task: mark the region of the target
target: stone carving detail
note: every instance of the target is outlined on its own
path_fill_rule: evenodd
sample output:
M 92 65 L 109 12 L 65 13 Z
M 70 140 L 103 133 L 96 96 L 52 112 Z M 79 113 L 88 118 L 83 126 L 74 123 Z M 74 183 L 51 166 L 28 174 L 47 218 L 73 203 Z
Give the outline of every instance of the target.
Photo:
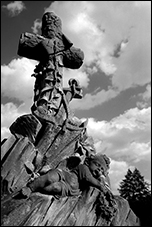
M 38 60 L 39 62 L 34 71 L 35 72 L 32 76 L 36 78 L 34 90 L 34 103 L 31 109 L 33 114 L 35 114 L 41 120 L 49 121 L 55 123 L 56 123 L 58 113 L 59 113 L 61 108 L 64 108 L 65 113 L 66 117 L 62 114 L 63 121 L 64 120 L 69 118 L 69 111 L 68 102 L 73 98 L 82 98 L 82 90 L 78 82 L 74 79 L 69 81 L 69 85 L 70 87 L 69 92 L 72 94 L 68 98 L 63 88 L 63 67 L 74 69 L 78 69 L 82 65 L 84 57 L 83 52 L 79 49 L 74 47 L 72 42 L 62 33 L 62 23 L 60 18 L 52 12 L 48 12 L 43 15 L 42 22 L 42 35 L 35 35 L 28 33 L 23 33 L 20 38 L 18 53 L 21 56 L 27 57 L 31 59 Z
M 38 119 L 33 115 L 31 114 L 26 114 L 28 115 L 24 115 L 20 117 L 10 126 L 10 130 L 12 134 L 14 134 L 17 138 L 17 136 L 21 135 L 25 137 L 28 137 L 31 142 L 34 143 L 38 133 L 42 126 L 42 125 Z

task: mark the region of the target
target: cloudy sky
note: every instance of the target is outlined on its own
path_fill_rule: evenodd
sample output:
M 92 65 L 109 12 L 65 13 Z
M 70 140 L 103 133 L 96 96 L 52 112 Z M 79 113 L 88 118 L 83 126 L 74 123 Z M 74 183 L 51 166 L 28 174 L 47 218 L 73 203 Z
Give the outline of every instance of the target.
M 114 193 L 118 193 L 117 189 L 128 169 L 138 168 L 147 181 L 150 182 L 151 154 L 151 65 L 151 1 L 43 1 L 1 1 L 1 138 L 6 138 L 10 135 L 9 130 L 10 124 L 19 116 L 30 112 L 30 108 L 33 101 L 33 89 L 35 80 L 31 75 L 37 62 L 17 55 L 18 44 L 21 33 L 26 32 L 41 34 L 41 18 L 45 11 L 54 11 L 62 20 L 63 33 L 73 42 L 74 46 L 82 49 L 85 55 L 83 66 L 77 70 L 64 69 L 64 87 L 68 86 L 67 81 L 71 78 L 75 78 L 79 80 L 83 90 L 83 100 L 73 100 L 70 105 L 75 115 L 79 118 L 84 118 L 88 119 L 87 133 L 93 137 L 95 145 L 97 151 L 107 155 L 111 158 L 110 176 L 112 189 Z

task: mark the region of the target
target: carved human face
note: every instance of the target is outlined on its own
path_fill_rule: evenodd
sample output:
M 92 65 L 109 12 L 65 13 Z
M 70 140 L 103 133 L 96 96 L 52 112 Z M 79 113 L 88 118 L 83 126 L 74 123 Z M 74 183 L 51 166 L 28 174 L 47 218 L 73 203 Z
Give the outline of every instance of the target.
M 53 37 L 54 37 L 56 33 L 60 30 L 61 32 L 62 26 L 61 20 L 56 14 L 55 16 L 54 12 L 48 12 L 44 14 L 42 18 L 42 35 L 48 37 L 52 38 Z
M 104 172 L 104 170 L 103 165 L 100 163 L 101 162 L 96 159 L 92 160 L 91 160 L 89 164 L 89 168 L 92 174 L 95 178 L 99 178 Z

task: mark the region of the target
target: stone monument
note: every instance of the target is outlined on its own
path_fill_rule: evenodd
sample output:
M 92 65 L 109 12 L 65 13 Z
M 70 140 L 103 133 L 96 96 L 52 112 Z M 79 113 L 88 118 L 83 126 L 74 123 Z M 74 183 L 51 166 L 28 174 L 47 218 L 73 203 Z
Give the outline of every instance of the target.
M 19 40 L 18 53 L 19 56 L 37 60 L 39 64 L 35 67 L 33 75 L 35 80 L 33 104 L 31 107 L 31 113 L 18 117 L 10 127 L 11 136 L 2 141 L 1 148 L 1 226 L 101 226 L 107 226 L 111 225 L 116 226 L 139 226 L 139 220 L 130 208 L 128 202 L 119 196 L 114 196 L 110 191 L 108 199 L 104 194 L 93 187 L 89 187 L 83 190 L 80 195 L 55 199 L 55 196 L 43 194 L 39 192 L 33 193 L 27 199 L 19 193 L 29 182 L 49 170 L 57 167 L 64 171 L 83 163 L 86 158 L 96 154 L 92 139 L 87 134 L 87 121 L 83 122 L 73 115 L 69 107 L 69 102 L 74 98 L 82 99 L 82 89 L 78 81 L 74 79 L 69 79 L 69 87 L 63 89 L 63 67 L 73 69 L 77 69 L 81 67 L 83 63 L 84 57 L 83 51 L 78 48 L 74 47 L 73 43 L 62 33 L 62 20 L 53 12 L 46 12 L 42 18 L 42 34 L 40 35 L 26 32 L 22 34 Z M 102 157 L 105 163 L 109 164 L 104 155 Z M 67 166 L 66 160 L 71 160 Z M 105 191 L 106 185 L 103 185 L 103 191 Z M 108 180 L 108 175 L 104 177 Z

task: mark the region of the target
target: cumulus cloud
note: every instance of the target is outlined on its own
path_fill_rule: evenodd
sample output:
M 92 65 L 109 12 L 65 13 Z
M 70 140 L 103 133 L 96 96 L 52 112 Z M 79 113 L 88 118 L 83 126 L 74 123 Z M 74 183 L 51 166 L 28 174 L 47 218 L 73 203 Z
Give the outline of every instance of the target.
M 12 2 L 6 5 L 3 5 L 2 8 L 7 10 L 8 11 L 10 16 L 13 17 L 19 15 L 25 8 L 26 10 L 25 4 L 21 1 L 16 1 Z
M 118 159 L 122 160 L 131 161 L 135 163 L 139 162 L 141 160 L 149 160 L 150 156 L 151 145 L 150 140 L 151 142 L 151 107 L 140 110 L 141 109 L 135 108 L 126 111 L 124 114 L 117 117 L 108 122 L 104 121 L 97 121 L 93 118 L 89 118 L 87 128 L 89 136 L 90 134 L 94 139 L 95 145 L 98 152 L 105 153 L 114 159 Z
M 24 102 L 29 99 L 32 99 L 33 95 L 33 90 L 35 78 L 31 77 L 32 74 L 36 64 L 36 61 L 30 60 L 26 58 L 22 58 L 20 59 L 14 59 L 7 65 L 2 65 L 1 68 L 1 89 L 2 95 L 8 97 L 17 99 Z

